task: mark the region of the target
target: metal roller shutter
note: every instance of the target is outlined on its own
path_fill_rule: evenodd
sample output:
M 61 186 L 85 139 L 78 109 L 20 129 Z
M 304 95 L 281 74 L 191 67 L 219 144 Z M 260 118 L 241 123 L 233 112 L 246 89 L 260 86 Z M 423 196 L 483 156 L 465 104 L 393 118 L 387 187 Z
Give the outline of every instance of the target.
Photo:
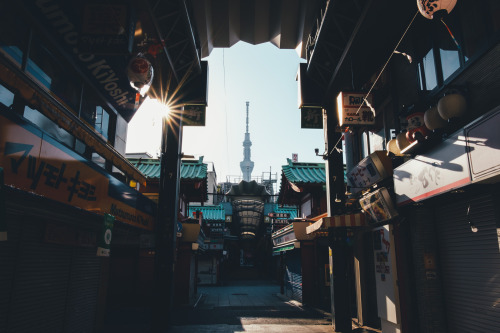
M 302 280 L 301 265 L 300 250 L 286 251 L 286 274 L 285 278 L 286 292 L 287 296 L 302 303 Z
M 70 277 L 70 283 L 68 291 L 67 312 L 66 322 L 64 332 L 92 332 L 95 326 L 96 310 L 98 292 L 100 281 L 100 257 L 97 257 L 95 248 L 75 248 L 73 254 Z
M 448 328 L 449 332 L 500 332 L 500 258 L 494 203 L 492 197 L 485 195 L 447 204 L 437 209 L 437 226 L 441 268 L 443 281 Z M 467 209 L 470 205 L 470 220 L 478 229 L 477 233 L 472 232 L 467 219 Z
M 43 243 L 45 223 L 25 222 L 22 229 L 18 252 L 18 260 L 13 285 L 11 307 L 9 312 L 7 332 L 13 333 L 18 332 L 62 332 L 65 314 L 66 299 L 69 277 L 69 269 L 71 261 L 71 248 L 66 246 Z
M 0 332 L 7 332 L 7 323 L 10 306 L 11 297 L 18 252 L 18 246 L 21 229 L 21 223 L 13 218 L 12 216 L 7 216 L 7 220 L 8 240 L 0 242 Z

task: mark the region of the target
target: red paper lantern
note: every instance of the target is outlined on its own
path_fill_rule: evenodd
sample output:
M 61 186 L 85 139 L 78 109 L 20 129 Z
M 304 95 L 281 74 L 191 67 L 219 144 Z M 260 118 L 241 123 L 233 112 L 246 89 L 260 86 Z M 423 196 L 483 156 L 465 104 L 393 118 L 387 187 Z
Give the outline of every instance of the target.
M 430 133 L 429 129 L 426 128 L 424 121 L 424 113 L 420 112 L 419 112 L 412 114 L 407 117 L 408 124 L 406 136 L 407 140 L 411 143 L 417 140 L 418 133 L 419 133 L 424 137 L 428 136 Z
M 147 91 L 152 82 L 154 74 L 153 67 L 151 63 L 147 58 L 140 54 L 131 59 L 127 67 L 127 75 L 129 80 L 132 87 L 137 90 L 143 94 Z

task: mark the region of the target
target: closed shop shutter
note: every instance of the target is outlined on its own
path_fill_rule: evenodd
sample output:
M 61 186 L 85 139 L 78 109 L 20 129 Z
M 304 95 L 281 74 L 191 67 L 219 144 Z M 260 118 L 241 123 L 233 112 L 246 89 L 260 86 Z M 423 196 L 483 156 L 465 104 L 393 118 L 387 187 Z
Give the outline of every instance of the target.
M 448 328 L 448 332 L 500 332 L 500 257 L 495 214 L 495 205 L 499 205 L 489 195 L 485 195 L 457 201 L 437 208 L 436 224 L 437 225 L 440 261 L 443 281 Z M 478 229 L 477 233 L 472 233 L 467 216 L 467 209 L 470 205 L 470 220 Z
M 63 329 L 71 259 L 71 247 L 59 245 L 44 243 L 45 223 L 33 222 L 23 222 L 18 251 L 18 260 L 13 285 L 11 306 L 9 312 L 7 331 L 12 333 L 19 332 L 62 332 Z
M 302 280 L 301 267 L 300 250 L 292 250 L 286 252 L 285 256 L 286 266 L 286 274 L 285 278 L 286 294 L 289 297 L 302 303 Z
M 18 253 L 18 246 L 21 229 L 21 223 L 13 218 L 12 216 L 7 216 L 7 220 L 8 240 L 0 242 L 0 332 L 7 332 L 7 326 L 8 314 L 10 310 L 10 304 L 15 271 Z
M 98 293 L 100 282 L 100 257 L 96 257 L 96 248 L 74 248 L 73 256 L 71 265 L 70 282 L 68 293 L 67 312 L 64 332 L 92 332 L 95 326 L 96 309 Z

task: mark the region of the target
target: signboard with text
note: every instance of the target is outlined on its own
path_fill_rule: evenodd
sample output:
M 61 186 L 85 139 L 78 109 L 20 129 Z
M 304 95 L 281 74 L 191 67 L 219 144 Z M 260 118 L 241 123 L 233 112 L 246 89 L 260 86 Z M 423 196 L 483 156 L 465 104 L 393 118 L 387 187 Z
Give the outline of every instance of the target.
M 323 127 L 323 119 L 322 108 L 320 107 L 302 107 L 301 110 L 301 128 L 316 129 L 322 129 Z
M 114 216 L 108 214 L 104 214 L 103 221 L 103 228 L 102 233 L 99 237 L 98 242 L 97 256 L 110 256 L 110 251 L 112 236 L 112 231 L 115 219 Z
M 394 189 L 396 196 L 397 205 L 400 206 L 424 200 L 442 193 L 448 192 L 466 185 L 471 182 L 470 170 L 467 155 L 466 138 L 462 130 L 451 136 L 437 147 L 424 155 L 419 155 L 394 169 Z
M 269 213 L 269 217 L 274 218 L 290 218 L 290 213 L 281 213 L 271 212 L 273 213 Z
M 183 126 L 205 126 L 206 112 L 206 107 L 207 106 L 199 104 L 201 105 L 185 105 L 183 111 Z
M 100 214 L 107 213 L 114 216 L 117 220 L 131 225 L 149 230 L 153 229 L 155 210 L 155 204 L 137 191 L 116 179 L 104 170 L 85 159 L 51 137 L 14 114 L 0 112 L 0 167 L 4 168 L 5 178 L 5 184 L 29 192 L 72 206 Z
M 375 125 L 375 116 L 374 114 L 368 105 L 372 105 L 372 96 L 368 95 L 366 98 L 369 104 L 364 101 L 366 94 L 364 93 L 359 93 L 341 92 L 337 97 L 337 109 L 339 124 L 339 126 L 368 125 Z

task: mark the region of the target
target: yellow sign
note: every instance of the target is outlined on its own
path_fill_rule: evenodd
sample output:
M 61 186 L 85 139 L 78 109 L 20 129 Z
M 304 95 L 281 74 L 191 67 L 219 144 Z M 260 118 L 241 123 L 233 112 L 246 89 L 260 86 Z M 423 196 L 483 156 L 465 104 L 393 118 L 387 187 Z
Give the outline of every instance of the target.
M 133 189 L 117 180 L 102 169 L 83 158 L 51 137 L 14 114 L 0 114 L 0 167 L 4 168 L 5 178 L 5 184 L 52 199 L 65 204 L 102 214 L 108 213 L 114 216 L 119 221 L 149 230 L 153 230 L 154 216 L 154 203 Z

